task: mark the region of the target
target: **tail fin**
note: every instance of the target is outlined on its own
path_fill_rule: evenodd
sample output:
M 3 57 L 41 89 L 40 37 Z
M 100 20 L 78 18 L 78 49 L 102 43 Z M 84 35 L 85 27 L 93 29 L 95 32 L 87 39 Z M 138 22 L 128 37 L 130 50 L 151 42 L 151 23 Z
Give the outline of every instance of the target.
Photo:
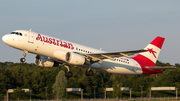
M 160 37 L 159 36 L 157 37 L 148 45 L 143 49 L 149 50 L 147 52 L 139 53 L 137 56 L 133 57 L 133 59 L 139 62 L 142 62 L 148 65 L 155 66 L 155 64 L 159 55 L 161 49 L 165 39 L 166 38 Z

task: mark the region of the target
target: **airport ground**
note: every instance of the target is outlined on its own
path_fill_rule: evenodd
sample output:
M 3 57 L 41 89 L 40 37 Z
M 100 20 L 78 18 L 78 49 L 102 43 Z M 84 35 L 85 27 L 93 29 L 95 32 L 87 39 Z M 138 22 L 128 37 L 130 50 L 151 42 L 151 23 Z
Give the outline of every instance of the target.
M 153 99 L 145 98 L 141 99 L 141 98 L 125 99 L 86 99 L 80 100 L 82 99 L 69 99 L 55 100 L 10 100 L 13 101 L 180 101 L 179 97 L 178 99 L 171 97 L 173 98 L 167 97 L 163 97 L 165 98 L 151 98 Z
M 94 98 L 94 90 L 93 86 L 97 86 L 95 89 L 96 92 L 95 97 L 103 100 L 104 90 L 105 88 L 110 87 L 117 87 L 117 85 L 121 86 L 122 87 L 128 87 L 132 88 L 132 98 L 140 98 L 141 96 L 141 88 L 140 86 L 144 85 L 142 88 L 142 96 L 144 97 L 148 97 L 149 93 L 149 88 L 152 87 L 175 87 L 180 88 L 180 65 L 178 64 L 174 64 L 176 65 L 172 65 L 177 67 L 177 69 L 168 70 L 164 71 L 165 72 L 161 74 L 145 75 L 124 75 L 110 74 L 97 71 L 94 71 L 94 75 L 92 76 L 85 76 L 84 72 L 85 74 L 86 69 L 84 68 L 75 67 L 71 66 L 71 71 L 73 71 L 74 75 L 73 77 L 69 78 L 67 78 L 67 88 L 80 88 L 84 89 L 83 95 L 85 100 Z M 55 80 L 58 73 L 62 70 L 66 72 L 66 68 L 62 66 L 50 68 L 45 68 L 39 67 L 34 64 L 30 64 L 24 63 L 24 64 L 8 62 L 3 62 L 5 63 L 0 62 L 0 82 L 0 100 L 3 100 L 4 96 L 6 96 L 6 93 L 7 89 L 28 88 L 32 90 L 32 101 L 35 99 L 54 99 L 54 95 L 57 93 L 53 93 L 53 89 L 52 87 L 56 80 Z M 107 100 L 108 98 L 112 100 L 118 96 L 122 98 L 129 99 L 129 92 L 127 91 L 121 92 L 117 91 L 113 92 L 107 92 Z M 176 91 L 153 91 L 152 93 L 152 97 L 176 97 Z M 79 92 L 73 92 L 71 93 L 66 93 L 66 97 L 65 95 L 64 98 L 73 99 L 81 99 L 81 93 Z M 21 99 L 29 99 L 29 93 L 25 94 L 26 98 L 25 96 L 17 93 L 12 93 L 11 96 L 12 101 L 13 99 L 17 101 L 17 96 Z M 156 64 L 158 66 L 169 66 L 172 64 L 167 63 L 163 63 L 158 61 Z M 180 96 L 180 90 L 178 90 L 178 96 Z M 47 96 L 45 87 L 49 87 L 47 89 Z M 139 99 L 134 99 L 137 100 Z

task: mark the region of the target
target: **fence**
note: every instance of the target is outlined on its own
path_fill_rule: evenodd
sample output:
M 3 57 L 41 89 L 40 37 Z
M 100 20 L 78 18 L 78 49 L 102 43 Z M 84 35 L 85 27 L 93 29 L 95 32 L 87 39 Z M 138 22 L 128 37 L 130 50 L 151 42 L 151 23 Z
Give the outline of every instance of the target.
M 161 97 L 159 98 L 130 98 L 132 99 L 126 98 L 122 98 L 108 99 L 82 99 L 84 100 L 78 99 L 68 99 L 54 100 L 37 100 L 35 99 L 31 100 L 31 101 L 180 101 L 180 97 L 176 98 L 177 97 Z M 30 100 L 10 100 L 11 101 L 30 101 Z

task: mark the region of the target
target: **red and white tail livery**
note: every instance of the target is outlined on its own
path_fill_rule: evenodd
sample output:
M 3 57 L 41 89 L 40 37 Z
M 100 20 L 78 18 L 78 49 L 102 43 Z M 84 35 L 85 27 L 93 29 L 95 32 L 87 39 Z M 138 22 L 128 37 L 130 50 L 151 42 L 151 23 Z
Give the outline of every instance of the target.
M 148 50 L 148 52 L 140 53 L 135 57 L 132 58 L 137 61 L 151 66 L 155 66 L 155 64 L 156 62 L 162 47 L 163 43 L 165 39 L 166 38 L 159 37 L 159 36 L 155 38 L 149 45 L 144 48 L 146 50 Z
M 29 53 L 38 54 L 35 58 L 35 62 L 38 66 L 45 67 L 50 67 L 57 66 L 60 64 L 65 64 L 65 66 L 68 70 L 65 74 L 65 76 L 69 77 L 73 76 L 73 74 L 70 70 L 69 66 L 71 65 L 75 65 L 80 67 L 84 67 L 88 68 L 85 74 L 88 76 L 92 76 L 93 74 L 92 68 L 95 69 L 105 72 L 111 73 L 122 74 L 147 74 L 162 73 L 162 69 L 167 69 L 167 66 L 166 68 L 162 67 L 155 67 L 155 64 L 159 55 L 161 49 L 165 38 L 159 37 L 159 36 L 154 39 L 148 46 L 143 49 L 129 51 L 115 52 L 108 52 L 97 49 L 96 49 L 78 44 L 64 40 L 48 36 L 38 33 L 30 31 L 24 30 L 16 30 L 8 34 L 3 36 L 2 39 L 6 44 L 12 47 L 23 51 L 23 55 L 24 57 L 20 59 L 21 62 L 25 62 L 25 58 L 27 53 Z M 135 54 L 139 54 L 136 56 L 131 58 L 130 56 Z M 168 67 L 168 69 L 170 68 L 172 67 Z
M 148 74 L 161 73 L 163 72 L 160 67 L 156 67 L 156 70 L 148 68 L 146 67 L 154 67 L 160 53 L 162 46 L 164 42 L 165 38 L 159 37 L 159 36 L 155 38 L 149 45 L 144 48 L 146 50 L 148 50 L 148 52 L 140 53 L 136 56 L 132 58 L 134 59 L 134 60 L 138 62 L 141 67 L 143 71 L 143 74 Z M 159 69 L 161 70 L 158 70 Z

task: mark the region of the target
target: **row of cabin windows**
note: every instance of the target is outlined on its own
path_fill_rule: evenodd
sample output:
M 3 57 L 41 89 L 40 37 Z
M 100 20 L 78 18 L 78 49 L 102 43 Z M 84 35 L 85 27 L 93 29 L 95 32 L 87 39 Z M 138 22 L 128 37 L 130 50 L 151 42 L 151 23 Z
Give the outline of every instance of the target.
M 128 60 L 124 61 L 120 59 L 116 59 L 116 58 L 113 60 L 125 63 L 128 63 L 129 65 L 129 60 L 127 61 Z
M 76 50 L 83 52 L 89 53 L 93 53 L 92 52 L 85 50 L 76 48 Z
M 15 34 L 21 36 L 22 36 L 22 33 L 16 32 L 11 32 L 11 34 Z

